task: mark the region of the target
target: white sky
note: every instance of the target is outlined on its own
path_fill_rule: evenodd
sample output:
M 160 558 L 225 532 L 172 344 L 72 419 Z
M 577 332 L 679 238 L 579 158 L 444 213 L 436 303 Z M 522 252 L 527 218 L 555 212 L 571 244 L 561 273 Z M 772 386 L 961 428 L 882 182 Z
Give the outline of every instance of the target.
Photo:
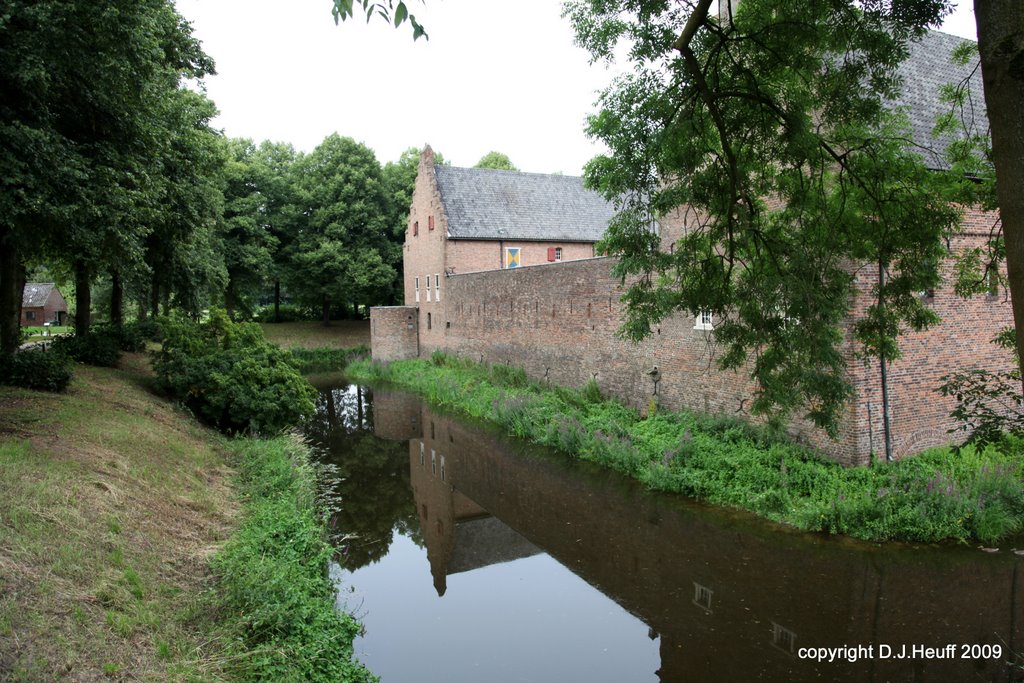
M 586 116 L 594 111 L 597 94 L 613 77 L 601 64 L 589 65 L 587 52 L 574 46 L 570 23 L 561 17 L 560 0 L 425 0 L 406 0 L 410 10 L 429 32 L 430 40 L 414 40 L 408 23 L 396 30 L 376 16 L 369 24 L 359 18 L 335 25 L 328 0 L 174 0 L 179 12 L 192 23 L 194 34 L 217 63 L 217 75 L 206 78 L 207 91 L 222 113 L 212 122 L 229 136 L 290 142 L 299 150 L 310 151 L 332 131 L 355 139 L 375 150 L 380 163 L 397 160 L 403 150 L 428 143 L 455 166 L 472 166 L 489 150 L 503 151 L 523 171 L 579 175 L 585 163 L 601 150 L 583 134 Z M 948 19 L 942 30 L 961 36 L 976 38 L 971 0 L 958 0 L 965 7 Z

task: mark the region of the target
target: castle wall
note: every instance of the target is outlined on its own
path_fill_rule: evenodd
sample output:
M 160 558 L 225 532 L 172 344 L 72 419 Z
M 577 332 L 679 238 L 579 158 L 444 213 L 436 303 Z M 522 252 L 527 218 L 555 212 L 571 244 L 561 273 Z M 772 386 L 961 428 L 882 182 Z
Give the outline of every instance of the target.
M 419 353 L 418 325 L 417 320 L 417 307 L 397 306 L 395 307 L 375 307 L 371 309 L 371 338 L 372 346 L 371 353 L 373 360 L 384 361 L 404 360 L 418 357 Z

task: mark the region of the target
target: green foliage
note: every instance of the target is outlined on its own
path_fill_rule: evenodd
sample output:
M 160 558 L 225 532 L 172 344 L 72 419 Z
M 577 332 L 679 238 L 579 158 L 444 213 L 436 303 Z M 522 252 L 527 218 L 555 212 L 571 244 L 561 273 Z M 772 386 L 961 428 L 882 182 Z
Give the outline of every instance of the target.
M 71 361 L 66 355 L 56 350 L 45 351 L 40 349 L 30 349 L 8 356 L 0 356 L 0 383 L 12 386 L 54 392 L 64 391 L 70 383 L 73 376 Z
M 247 440 L 238 442 L 240 483 L 244 498 L 241 526 L 212 561 L 222 602 L 220 609 L 227 619 L 232 652 L 231 662 L 240 681 L 293 681 L 358 683 L 377 680 L 353 658 L 352 642 L 360 627 L 353 617 L 335 608 L 335 590 L 325 571 L 334 549 L 326 542 L 323 519 L 315 505 L 316 480 L 306 448 L 293 439 L 283 437 L 268 441 Z
M 347 374 L 358 381 L 389 381 L 409 388 L 436 403 L 504 426 L 511 434 L 556 448 L 571 457 L 595 462 L 642 481 L 653 489 L 680 493 L 717 504 L 740 508 L 806 530 L 844 534 L 872 540 L 896 539 L 931 542 L 947 539 L 992 542 L 1024 529 L 1024 442 L 1010 436 L 984 448 L 971 445 L 955 451 L 937 448 L 918 456 L 874 467 L 847 469 L 787 440 L 776 428 L 751 425 L 736 418 L 660 411 L 644 419 L 619 403 L 594 397 L 592 389 L 543 388 L 535 384 L 505 383 L 489 368 L 447 355 L 442 362 L 400 361 L 384 365 L 360 361 L 349 366 Z
M 870 291 L 875 302 L 853 327 L 865 355 L 897 358 L 896 336 L 903 330 L 924 328 L 937 320 L 916 294 L 937 285 L 945 237 L 957 227 L 957 211 L 940 198 L 946 181 L 928 171 L 915 151 L 907 148 L 908 122 L 884 106 L 900 85 L 895 70 L 907 54 L 907 43 L 940 18 L 944 2 L 886 3 L 744 0 L 730 22 L 707 15 L 707 3 L 667 3 L 656 0 L 576 0 L 565 4 L 579 43 L 597 60 L 612 60 L 619 42 L 629 44 L 630 70 L 600 96 L 600 111 L 589 119 L 588 132 L 611 150 L 587 164 L 586 181 L 618 205 L 602 247 L 619 257 L 615 273 L 634 282 L 626 292 L 627 315 L 621 333 L 631 339 L 645 338 L 658 321 L 675 313 L 713 313 L 723 368 L 750 368 L 758 387 L 752 407 L 756 414 L 784 416 L 798 410 L 831 432 L 850 394 L 843 351 L 845 322 L 856 290 L 850 264 L 870 264 L 870 273 L 886 270 L 886 282 Z M 662 249 L 651 222 L 686 206 L 684 234 L 670 249 Z
M 114 367 L 118 364 L 121 354 L 121 343 L 116 328 L 103 328 L 97 327 L 85 335 L 78 334 L 59 337 L 53 342 L 53 349 L 68 356 L 77 362 L 102 367 Z
M 372 305 L 391 301 L 396 280 L 396 265 L 400 262 L 401 249 L 390 226 L 388 192 L 382 177 L 382 170 L 372 150 L 350 138 L 331 134 L 312 153 L 300 159 L 296 165 L 298 204 L 306 220 L 291 249 L 287 283 L 289 292 L 297 302 L 312 307 L 329 307 L 331 301 Z
M 513 171 L 519 171 L 519 169 L 514 165 L 506 154 L 495 151 L 491 151 L 484 155 L 473 168 L 504 170 Z
M 164 338 L 162 349 L 154 355 L 153 364 L 162 388 L 187 406 L 203 419 L 226 432 L 248 431 L 265 434 L 276 433 L 294 426 L 313 409 L 314 390 L 298 371 L 291 354 L 266 341 L 256 323 L 232 323 L 222 311 L 213 311 L 208 322 L 199 324 L 180 318 L 170 318 L 163 323 Z
M 375 2 L 371 0 L 333 0 L 332 12 L 336 23 L 353 17 L 355 7 L 360 4 L 368 21 L 375 15 L 380 17 L 387 22 L 393 23 L 396 28 L 407 21 L 413 29 L 413 35 L 414 41 L 422 36 L 429 41 L 429 37 L 424 28 L 408 10 L 406 3 L 402 1 L 386 0 L 382 2 Z

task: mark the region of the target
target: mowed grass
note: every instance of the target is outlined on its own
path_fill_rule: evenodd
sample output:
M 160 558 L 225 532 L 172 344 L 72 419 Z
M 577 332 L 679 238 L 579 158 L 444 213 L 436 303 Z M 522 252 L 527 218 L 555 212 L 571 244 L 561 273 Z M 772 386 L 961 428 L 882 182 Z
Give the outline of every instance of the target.
M 325 326 L 320 322 L 259 323 L 266 337 L 270 341 L 286 349 L 296 348 L 313 349 L 331 348 L 346 349 L 370 344 L 370 322 L 366 320 L 361 321 L 345 320 L 343 321 L 332 321 L 330 326 Z
M 230 489 L 226 442 L 148 391 L 148 362 L 142 354 L 126 356 L 119 371 L 79 365 L 67 394 L 47 394 L 0 386 L 0 680 L 21 681 L 85 680 L 205 681 L 222 679 L 225 666 L 217 645 L 211 644 L 203 594 L 209 583 L 208 559 L 234 528 L 235 497 Z

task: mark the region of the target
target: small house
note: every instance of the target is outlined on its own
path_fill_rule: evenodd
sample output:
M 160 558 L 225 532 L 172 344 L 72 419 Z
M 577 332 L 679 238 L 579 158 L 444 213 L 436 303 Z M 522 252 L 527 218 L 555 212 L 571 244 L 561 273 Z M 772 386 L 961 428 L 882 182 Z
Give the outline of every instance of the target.
M 26 283 L 23 290 L 23 296 L 21 312 L 21 326 L 41 326 L 47 323 L 58 325 L 65 325 L 68 311 L 67 302 L 54 283 Z

